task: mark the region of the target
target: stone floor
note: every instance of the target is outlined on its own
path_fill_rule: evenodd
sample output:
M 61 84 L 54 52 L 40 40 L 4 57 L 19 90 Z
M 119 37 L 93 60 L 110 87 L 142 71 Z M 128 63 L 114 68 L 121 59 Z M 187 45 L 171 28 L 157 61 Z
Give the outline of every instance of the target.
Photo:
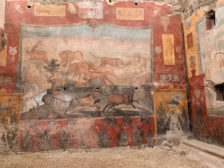
M 58 151 L 54 151 L 33 153 L 8 153 L 0 154 L 0 168 L 120 168 L 118 167 L 127 168 L 204 168 L 206 167 L 201 165 L 201 164 L 186 157 L 184 152 L 178 152 L 174 150 L 170 150 L 166 148 L 157 146 L 153 148 L 146 147 L 136 148 L 132 148 L 128 147 L 122 148 L 87 149 L 69 150 L 64 151 L 62 150 Z

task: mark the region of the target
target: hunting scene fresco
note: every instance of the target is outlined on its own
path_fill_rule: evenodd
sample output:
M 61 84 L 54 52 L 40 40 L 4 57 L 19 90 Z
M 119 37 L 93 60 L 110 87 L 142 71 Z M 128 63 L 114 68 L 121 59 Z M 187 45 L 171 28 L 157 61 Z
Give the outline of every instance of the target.
M 139 29 L 118 27 L 102 24 L 92 29 L 88 24 L 81 24 L 81 25 L 57 27 L 43 27 L 21 26 L 21 33 L 22 38 L 21 43 L 20 71 L 21 81 L 25 93 L 23 98 L 21 119 L 43 119 L 56 118 L 79 117 L 116 116 L 131 115 L 129 116 L 148 115 L 153 115 L 153 100 L 150 89 L 152 78 L 151 29 Z

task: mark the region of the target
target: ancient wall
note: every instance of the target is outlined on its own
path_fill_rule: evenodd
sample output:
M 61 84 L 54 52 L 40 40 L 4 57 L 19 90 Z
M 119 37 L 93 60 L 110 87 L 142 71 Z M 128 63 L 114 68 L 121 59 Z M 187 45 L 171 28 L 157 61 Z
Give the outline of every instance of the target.
M 0 17 L 0 28 L 4 29 L 2 28 L 4 28 L 5 14 L 5 0 L 2 0 L 0 3 L 0 12 L 1 10 Z
M 8 94 L 22 96 L 22 100 L 16 103 L 21 105 L 16 137 L 16 141 L 20 150 L 27 151 L 49 150 L 63 148 L 98 147 L 108 147 L 146 144 L 150 146 L 156 143 L 156 133 L 164 133 L 169 130 L 188 130 L 188 111 L 187 106 L 182 33 L 181 28 L 181 14 L 171 14 L 173 11 L 170 5 L 165 3 L 143 2 L 137 4 L 129 1 L 119 2 L 111 4 L 103 1 L 90 1 L 69 3 L 51 4 L 28 3 L 24 1 L 6 1 L 6 7 L 4 32 L 4 38 L 7 42 L 0 54 L 0 75 L 1 89 L 4 94 L 0 100 L 2 109 L 7 113 L 14 108 L 9 106 L 9 102 L 2 99 Z M 7 115 L 11 122 L 13 115 Z M 6 134 L 3 130 L 2 137 Z M 174 120 L 179 122 L 172 124 Z
M 224 138 L 223 140 L 224 130 L 224 122 L 223 124 L 224 109 L 223 90 L 222 86 L 224 82 L 224 56 L 223 52 L 224 48 L 223 41 L 223 23 L 224 12 L 223 14 L 224 6 L 223 1 L 218 1 L 215 10 L 216 11 L 215 16 L 216 16 L 215 20 L 212 20 L 212 25 L 210 20 L 206 18 L 206 11 L 203 9 L 201 9 L 186 20 L 184 24 L 185 43 L 187 64 L 188 73 L 192 107 L 193 119 L 193 130 L 195 135 L 205 140 L 211 140 L 219 143 L 224 144 Z

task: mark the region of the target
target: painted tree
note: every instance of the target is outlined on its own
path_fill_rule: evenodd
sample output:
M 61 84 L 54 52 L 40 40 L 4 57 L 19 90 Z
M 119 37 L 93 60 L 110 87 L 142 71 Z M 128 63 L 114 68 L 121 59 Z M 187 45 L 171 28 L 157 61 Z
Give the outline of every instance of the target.
M 57 63 L 58 60 L 54 59 L 50 59 L 52 60 L 45 66 L 44 67 L 50 74 L 50 76 L 48 76 L 48 82 L 51 83 L 52 87 L 51 85 L 51 89 L 54 89 L 56 85 L 56 80 L 54 78 L 55 74 L 59 69 L 60 64 Z

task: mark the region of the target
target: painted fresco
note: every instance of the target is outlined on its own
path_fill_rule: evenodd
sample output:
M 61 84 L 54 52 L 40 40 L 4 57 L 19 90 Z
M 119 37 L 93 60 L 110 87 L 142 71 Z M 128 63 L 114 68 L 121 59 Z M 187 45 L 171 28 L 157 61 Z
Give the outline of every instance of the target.
M 65 16 L 65 5 L 57 6 L 44 6 L 37 4 L 35 4 L 34 7 L 34 16 Z
M 94 118 L 86 118 L 64 119 L 56 120 L 39 120 L 21 121 L 19 133 L 20 137 L 20 142 L 19 146 L 22 151 L 33 151 L 54 150 L 58 149 L 79 148 L 89 148 L 110 147 L 114 147 L 118 146 L 122 147 L 127 146 L 137 146 L 146 145 L 151 147 L 155 144 L 154 138 L 155 132 L 154 123 L 155 125 L 153 116 L 146 117 L 132 116 L 127 116 L 123 117 Z
M 222 4 L 216 8 L 216 19 L 217 17 L 216 22 L 216 26 L 220 26 L 224 24 L 224 17 L 223 13 L 224 7 L 224 3 Z
M 0 3 L 0 28 L 4 28 L 5 18 L 5 0 L 1 0 Z
M 206 78 L 207 80 L 211 80 L 218 84 L 224 82 L 224 77 L 223 79 L 224 73 L 224 34 L 223 30 L 224 26 L 218 27 L 220 28 L 215 28 L 209 31 L 206 31 L 206 30 L 202 28 L 205 27 L 205 22 L 202 21 L 202 23 L 198 24 L 198 30 L 203 30 L 205 31 L 200 31 L 198 35 L 200 47 L 199 54 L 199 56 L 201 60 L 201 71 L 206 74 Z
M 164 57 L 164 65 L 175 65 L 175 59 L 174 44 L 174 35 L 172 34 L 162 34 L 163 47 Z
M 192 125 L 192 131 L 195 137 L 199 139 L 209 143 L 214 142 L 223 145 L 224 141 L 223 137 L 224 133 L 223 116 L 224 112 L 223 107 L 223 101 L 220 101 L 220 94 L 217 94 L 216 86 L 218 85 L 222 86 L 224 78 L 223 74 L 222 59 L 224 55 L 222 55 L 223 49 L 223 26 L 222 22 L 223 14 L 223 6 L 222 4 L 223 0 L 218 0 L 216 10 L 216 23 L 211 30 L 206 30 L 206 26 L 205 11 L 201 9 L 186 20 L 184 28 L 185 40 L 186 55 L 188 71 L 189 83 L 189 88 L 191 100 L 191 105 L 192 117 L 190 114 L 190 122 Z M 187 36 L 192 33 L 193 37 L 193 45 L 189 49 L 187 41 Z
M 192 126 L 192 130 L 196 138 L 197 138 L 206 142 L 211 143 L 217 143 L 223 145 L 224 143 L 224 119 L 222 116 L 212 115 L 208 115 L 209 110 L 206 106 L 206 94 L 204 84 L 204 79 L 205 75 L 199 75 L 197 76 L 193 75 L 189 80 L 189 85 L 191 98 L 193 99 L 191 100 L 192 118 L 193 125 Z
M 16 150 L 17 148 L 18 141 L 17 137 L 18 125 L 20 117 L 20 108 L 21 98 L 21 94 L 14 94 L 0 93 L 0 152 L 11 150 Z
M 84 2 L 79 2 L 77 3 L 78 9 L 78 16 L 81 18 L 85 19 L 89 18 L 94 19 L 102 19 L 103 17 L 103 4 L 104 3 L 100 2 L 83 1 Z
M 0 75 L 0 85 L 5 85 L 12 84 L 13 83 L 13 79 L 12 76 L 8 75 Z
M 0 31 L 0 66 L 5 67 L 6 65 L 7 50 L 7 35 L 1 28 Z
M 181 74 L 160 74 L 160 81 L 165 82 L 180 82 L 181 80 Z
M 152 57 L 151 52 L 151 29 L 144 29 L 124 28 L 101 24 L 97 27 L 93 29 L 87 23 L 74 26 L 54 27 L 39 27 L 21 26 L 21 33 L 22 38 L 21 43 L 22 53 L 20 58 L 21 78 L 25 93 L 22 108 L 22 119 L 38 119 L 88 116 L 97 117 L 95 116 L 122 115 L 148 115 L 153 114 L 153 105 L 152 96 L 149 91 L 152 80 L 151 61 Z
M 220 115 L 224 116 L 224 101 L 219 100 L 215 87 L 215 85 L 223 84 L 224 82 L 224 30 L 223 32 L 224 26 L 218 25 L 216 25 L 212 30 L 206 31 L 205 28 L 205 19 L 202 19 L 197 25 L 198 35 L 197 33 L 199 44 L 198 49 L 200 64 L 200 71 L 205 74 L 205 86 L 207 104 L 208 112 L 211 115 Z M 223 95 L 220 96 L 223 97 Z
M 153 86 L 159 88 L 167 88 L 171 85 L 175 88 L 185 88 L 184 63 L 181 30 L 181 14 L 168 15 L 172 12 L 171 6 L 166 4 L 159 4 L 152 2 L 138 3 L 137 7 L 134 2 L 117 2 L 112 4 L 105 2 L 95 2 L 65 3 L 56 7 L 41 6 L 33 4 L 32 8 L 27 8 L 26 1 L 7 1 L 5 15 L 5 30 L 8 34 L 7 52 L 5 59 L 8 67 L 0 67 L 0 72 L 4 72 L 2 79 L 5 88 L 4 92 L 25 92 L 22 103 L 21 121 L 18 127 L 19 146 L 21 151 L 34 151 L 73 148 L 129 146 L 145 144 L 151 146 L 156 143 L 155 134 L 155 126 L 153 112 L 153 97 L 150 91 Z M 171 41 L 163 43 L 162 34 L 171 35 Z M 167 56 L 169 64 L 175 64 L 175 66 L 164 65 L 163 55 Z M 12 84 L 7 84 L 11 75 L 13 79 Z M 171 46 L 173 50 L 169 51 L 167 46 Z M 15 85 L 15 77 L 17 80 Z
M 155 111 L 156 129 L 157 134 L 164 134 L 169 130 L 174 132 L 178 132 L 187 131 L 189 127 L 188 122 L 188 114 L 187 103 L 186 94 L 184 90 L 179 90 L 181 91 L 175 90 L 155 90 L 154 93 L 154 101 L 155 99 L 154 107 Z
M 116 8 L 116 19 L 121 20 L 144 20 L 144 9 L 142 8 Z
M 197 75 L 201 74 L 200 67 L 200 60 L 198 56 L 198 48 L 197 29 L 196 25 L 201 19 L 204 16 L 205 12 L 203 9 L 198 10 L 200 11 L 195 12 L 192 16 L 187 19 L 186 20 L 184 24 L 184 33 L 185 39 L 186 57 L 187 67 L 188 75 L 189 79 L 192 75 L 191 71 L 192 69 L 191 61 L 193 57 L 194 59 L 194 68 L 196 75 Z M 205 27 L 201 27 L 204 28 L 201 30 L 205 30 Z M 192 35 L 192 40 L 191 37 L 191 33 Z

